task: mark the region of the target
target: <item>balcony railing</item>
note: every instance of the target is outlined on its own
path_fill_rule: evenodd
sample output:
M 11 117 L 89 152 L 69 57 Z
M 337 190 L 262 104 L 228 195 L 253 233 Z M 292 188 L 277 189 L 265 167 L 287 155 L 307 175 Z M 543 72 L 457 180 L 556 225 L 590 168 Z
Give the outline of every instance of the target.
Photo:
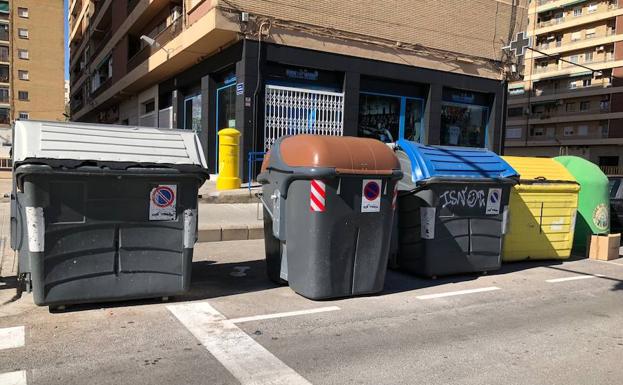
M 622 175 L 623 173 L 623 171 L 621 167 L 617 166 L 599 166 L 602 171 L 607 175 L 609 176 L 616 175 Z
M 112 78 L 109 78 L 100 84 L 98 88 L 93 91 L 92 90 L 91 96 L 94 98 L 98 96 L 112 85 Z
M 12 160 L 11 158 L 7 158 L 4 157 L 0 158 L 0 170 L 6 171 L 12 169 Z
M 582 17 L 593 16 L 598 13 L 596 12 L 589 13 L 584 13 L 578 16 L 571 16 L 555 18 L 545 21 L 539 22 L 538 25 L 539 28 L 546 27 L 563 23 L 569 21 L 584 18 Z M 617 4 L 609 4 L 608 9 L 609 11 L 619 8 Z
M 157 43 L 152 46 L 148 45 L 144 47 L 128 60 L 127 67 L 127 71 L 128 73 L 149 58 L 151 55 L 159 50 L 181 33 L 182 29 L 182 21 L 180 17 L 176 20 L 158 34 L 154 39 Z
M 545 96 L 563 94 L 578 92 L 585 90 L 597 89 L 602 88 L 607 88 L 611 87 L 611 83 L 606 83 L 602 84 L 600 83 L 597 83 L 586 86 L 579 86 L 576 88 L 570 88 L 566 87 L 553 89 L 553 88 L 535 89 L 531 91 L 531 96 L 537 97 L 541 96 Z
M 573 64 L 564 62 L 561 66 L 556 65 L 552 66 L 536 66 L 534 69 L 534 73 L 540 74 L 541 73 L 553 72 L 562 70 L 574 67 L 575 68 L 581 68 Z M 577 63 L 575 64 L 582 65 L 588 65 L 592 64 L 609 62 L 614 61 L 614 56 L 613 54 L 601 59 L 593 60 L 588 62 Z

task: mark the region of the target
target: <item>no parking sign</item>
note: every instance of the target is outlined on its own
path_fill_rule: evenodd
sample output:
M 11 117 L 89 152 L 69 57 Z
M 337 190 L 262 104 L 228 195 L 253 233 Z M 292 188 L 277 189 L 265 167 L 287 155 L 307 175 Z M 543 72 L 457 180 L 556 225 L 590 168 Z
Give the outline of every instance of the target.
M 176 205 L 177 185 L 158 185 L 151 190 L 150 195 L 149 220 L 176 220 Z
M 374 180 L 363 180 L 362 187 L 362 199 L 361 212 L 380 212 L 381 190 L 381 179 L 376 179 Z

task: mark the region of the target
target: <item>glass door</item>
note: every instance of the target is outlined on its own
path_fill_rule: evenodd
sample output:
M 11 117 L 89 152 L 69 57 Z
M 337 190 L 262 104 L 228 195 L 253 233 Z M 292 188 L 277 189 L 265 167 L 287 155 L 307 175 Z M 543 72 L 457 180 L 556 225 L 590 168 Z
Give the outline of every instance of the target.
M 216 173 L 218 173 L 218 149 L 219 143 L 218 132 L 223 129 L 228 128 L 236 128 L 236 91 L 235 87 L 236 83 L 236 78 L 228 79 L 227 83 L 216 89 L 216 145 L 215 158 L 216 162 L 215 167 Z

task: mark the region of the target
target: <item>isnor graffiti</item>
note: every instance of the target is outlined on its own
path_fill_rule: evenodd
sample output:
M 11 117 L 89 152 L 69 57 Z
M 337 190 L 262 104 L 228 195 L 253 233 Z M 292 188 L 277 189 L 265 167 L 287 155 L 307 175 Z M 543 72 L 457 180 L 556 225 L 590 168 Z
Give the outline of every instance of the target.
M 440 201 L 442 208 L 449 207 L 457 207 L 455 206 L 472 208 L 477 207 L 481 208 L 486 206 L 486 198 L 484 190 L 477 190 L 466 187 L 464 189 L 458 190 L 450 190 L 443 192 L 440 196 Z

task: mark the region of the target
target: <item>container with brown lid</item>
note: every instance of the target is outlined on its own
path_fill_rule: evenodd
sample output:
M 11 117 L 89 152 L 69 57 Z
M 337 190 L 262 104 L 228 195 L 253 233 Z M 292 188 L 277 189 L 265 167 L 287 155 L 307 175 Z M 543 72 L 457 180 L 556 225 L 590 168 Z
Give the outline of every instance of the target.
M 308 298 L 321 299 L 375 293 L 383 288 L 393 221 L 396 183 L 402 176 L 398 160 L 391 149 L 378 140 L 349 137 L 298 135 L 278 139 L 264 160 L 258 181 L 263 184 L 261 198 L 264 205 L 264 230 L 268 276 L 275 282 L 287 282 L 294 291 Z

